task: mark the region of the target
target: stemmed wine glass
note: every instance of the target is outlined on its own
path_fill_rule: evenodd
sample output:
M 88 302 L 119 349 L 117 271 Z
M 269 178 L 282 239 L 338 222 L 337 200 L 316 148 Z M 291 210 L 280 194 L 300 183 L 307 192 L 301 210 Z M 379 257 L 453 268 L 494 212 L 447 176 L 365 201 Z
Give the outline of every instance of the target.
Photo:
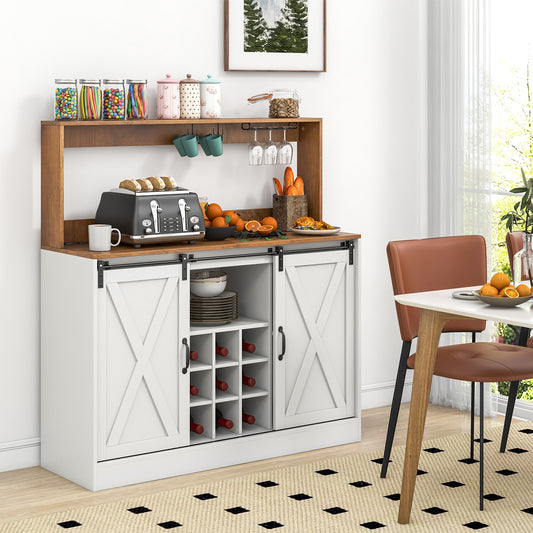
M 278 164 L 282 164 L 287 165 L 291 164 L 293 155 L 293 148 L 291 144 L 286 140 L 286 130 L 284 127 L 284 136 L 283 141 L 279 144 L 278 149 Z
M 263 161 L 263 152 L 264 152 L 262 144 L 257 141 L 257 130 L 254 130 L 254 141 L 249 144 L 249 165 L 255 165 L 253 166 L 261 165 Z
M 268 165 L 272 165 L 276 164 L 277 156 L 278 151 L 277 144 L 273 142 L 271 138 L 271 134 L 272 130 L 269 129 L 269 140 L 266 144 L 264 148 L 264 157 L 263 164 Z

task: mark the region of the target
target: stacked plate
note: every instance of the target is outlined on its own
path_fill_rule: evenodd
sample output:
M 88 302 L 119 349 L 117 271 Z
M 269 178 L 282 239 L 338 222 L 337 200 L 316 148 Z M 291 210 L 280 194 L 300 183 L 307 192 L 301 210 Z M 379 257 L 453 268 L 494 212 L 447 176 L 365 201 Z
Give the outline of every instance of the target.
M 232 291 L 223 291 L 219 296 L 205 297 L 198 297 L 191 293 L 190 302 L 190 320 L 192 324 L 207 325 L 219 325 L 228 323 L 238 318 L 238 296 L 236 292 Z

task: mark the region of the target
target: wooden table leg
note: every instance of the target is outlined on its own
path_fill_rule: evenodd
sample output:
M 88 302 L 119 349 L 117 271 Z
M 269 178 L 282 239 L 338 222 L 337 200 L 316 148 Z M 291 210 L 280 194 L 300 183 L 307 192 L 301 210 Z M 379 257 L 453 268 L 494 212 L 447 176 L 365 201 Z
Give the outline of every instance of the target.
M 454 317 L 440 312 L 422 309 L 420 317 L 418 337 L 409 418 L 404 464 L 398 522 L 404 524 L 409 522 L 411 511 L 420 453 L 425 423 L 428 402 L 436 355 L 436 351 L 444 324 Z

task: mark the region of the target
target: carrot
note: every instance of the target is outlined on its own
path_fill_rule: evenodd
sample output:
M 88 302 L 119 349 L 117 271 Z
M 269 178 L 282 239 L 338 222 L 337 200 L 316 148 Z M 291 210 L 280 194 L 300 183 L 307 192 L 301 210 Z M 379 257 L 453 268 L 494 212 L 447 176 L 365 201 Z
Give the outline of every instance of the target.
M 284 191 L 287 195 L 288 187 L 293 185 L 294 183 L 294 175 L 291 167 L 286 167 L 284 175 Z
M 276 192 L 276 194 L 280 196 L 284 195 L 282 187 L 280 181 L 276 178 L 274 176 L 273 181 L 275 186 Z
M 298 192 L 298 195 L 304 195 L 304 184 L 303 180 L 299 175 L 294 181 L 294 185 L 296 188 Z
M 294 185 L 290 185 L 287 189 L 287 191 L 286 195 L 290 196 L 293 195 L 298 195 L 298 191 L 296 187 Z

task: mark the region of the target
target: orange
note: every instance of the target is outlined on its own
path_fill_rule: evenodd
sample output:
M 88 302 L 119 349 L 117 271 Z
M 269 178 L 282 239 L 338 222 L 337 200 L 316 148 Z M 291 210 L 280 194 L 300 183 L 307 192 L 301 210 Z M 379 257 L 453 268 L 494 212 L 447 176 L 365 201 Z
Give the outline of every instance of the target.
M 238 220 L 240 219 L 239 215 L 232 210 L 227 210 L 223 212 L 223 216 L 226 217 L 230 217 L 229 223 L 228 225 L 232 226 L 236 225 Z
M 519 295 L 518 291 L 514 288 L 510 286 L 503 289 L 503 296 L 511 298 L 515 298 L 519 296 Z
M 500 290 L 499 293 L 500 296 L 505 296 L 505 292 L 507 289 L 511 289 L 516 290 L 514 286 L 510 285 L 508 285 Z
M 263 218 L 261 222 L 262 225 L 272 226 L 272 231 L 274 231 L 277 229 L 278 225 L 277 221 L 274 217 L 270 216 L 266 216 L 268 217 Z
M 225 217 L 219 216 L 217 217 L 216 217 L 211 221 L 212 227 L 225 227 L 227 226 Z
M 530 296 L 530 287 L 524 284 L 521 284 L 517 286 L 516 289 L 521 297 L 528 296 Z
M 206 227 L 212 227 L 212 224 L 210 220 L 208 219 L 204 219 L 205 228 Z
M 236 223 L 236 231 L 243 231 L 244 229 L 244 221 L 239 217 L 237 222 Z
M 505 274 L 501 272 L 494 274 L 491 279 L 490 284 L 492 285 L 500 291 L 501 290 L 506 287 L 510 285 L 510 281 L 509 277 Z
M 246 231 L 257 232 L 258 228 L 261 227 L 261 223 L 259 221 L 255 220 L 251 220 L 247 222 L 246 222 L 244 228 L 245 226 Z
M 488 283 L 484 285 L 483 285 L 480 290 L 480 295 L 487 296 L 494 296 L 492 297 L 498 296 L 498 289 L 497 289 L 489 283 Z
M 262 235 L 267 235 L 273 232 L 273 226 L 269 225 L 263 225 L 258 228 L 257 227 L 257 232 L 261 234 Z
M 212 221 L 217 217 L 221 217 L 223 213 L 222 209 L 218 204 L 214 203 L 211 203 L 206 205 L 206 213 L 208 218 Z

